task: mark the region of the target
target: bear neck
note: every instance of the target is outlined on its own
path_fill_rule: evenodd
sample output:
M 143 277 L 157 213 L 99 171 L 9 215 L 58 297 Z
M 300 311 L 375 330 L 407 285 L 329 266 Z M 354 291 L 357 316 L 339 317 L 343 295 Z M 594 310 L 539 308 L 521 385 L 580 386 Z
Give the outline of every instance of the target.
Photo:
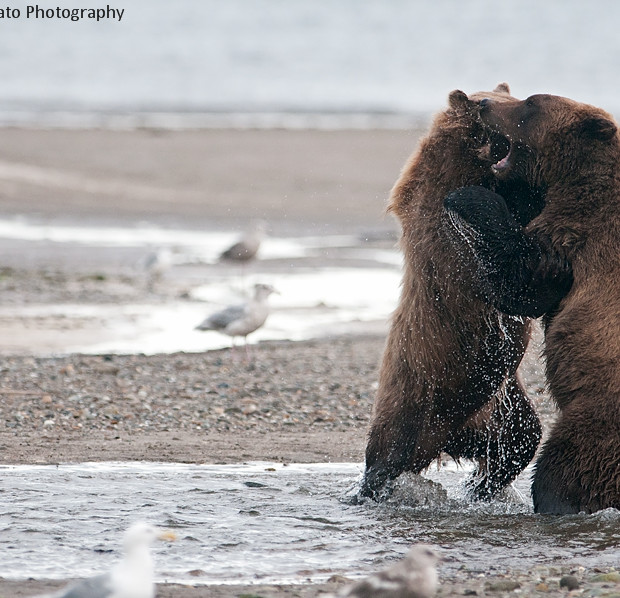
M 388 210 L 397 216 L 405 233 L 410 224 L 422 216 L 430 228 L 435 229 L 441 217 L 443 206 L 443 198 L 450 192 L 462 186 L 479 185 L 490 187 L 493 183 L 493 178 L 486 164 L 479 159 L 479 151 L 482 145 L 482 139 L 478 139 L 475 134 L 477 124 L 470 118 L 446 112 L 439 115 L 436 119 L 429 135 L 422 140 L 418 149 L 405 166 L 399 179 L 392 190 Z
M 530 231 L 543 234 L 571 260 L 609 259 L 615 262 L 620 254 L 620 220 L 618 216 L 620 212 L 620 172 L 611 168 L 607 173 L 591 176 L 576 176 L 549 186 L 545 198 L 546 204 L 540 215 L 534 219 L 528 227 Z

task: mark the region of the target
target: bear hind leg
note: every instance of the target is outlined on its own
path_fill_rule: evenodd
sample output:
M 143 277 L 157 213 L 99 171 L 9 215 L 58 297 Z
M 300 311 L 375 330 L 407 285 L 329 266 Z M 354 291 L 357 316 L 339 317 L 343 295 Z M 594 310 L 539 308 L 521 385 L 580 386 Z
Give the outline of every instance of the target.
M 577 398 L 561 412 L 540 452 L 535 464 L 532 485 L 532 495 L 535 512 L 551 514 L 589 513 L 608 508 L 620 509 L 620 457 L 618 447 L 618 440 L 620 433 L 620 413 L 616 404 L 610 401 L 592 410 L 592 396 Z
M 539 418 L 533 406 L 516 377 L 510 377 L 497 395 L 492 413 L 482 421 L 466 427 L 457 433 L 451 440 L 446 448 L 446 452 L 456 459 L 462 458 L 471 459 L 477 462 L 477 466 L 466 485 L 469 496 L 475 500 L 490 500 L 516 479 L 533 459 L 541 438 L 542 430 Z
M 570 463 L 574 462 L 575 455 L 571 454 L 570 446 L 564 446 L 553 437 L 544 446 L 535 465 L 532 486 L 532 495 L 535 512 L 558 515 L 565 514 L 575 514 L 581 511 L 579 503 L 573 496 L 578 495 L 578 488 L 568 488 L 561 478 L 562 467 L 565 462 L 565 455 L 571 455 Z

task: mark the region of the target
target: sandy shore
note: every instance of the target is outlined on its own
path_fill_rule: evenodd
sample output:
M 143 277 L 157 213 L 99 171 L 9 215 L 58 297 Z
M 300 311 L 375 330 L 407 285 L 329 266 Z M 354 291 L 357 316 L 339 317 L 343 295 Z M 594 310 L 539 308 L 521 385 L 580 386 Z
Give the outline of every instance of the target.
M 155 130 L 121 131 L 3 129 L 0 147 L 0 216 L 26 215 L 44 220 L 99 223 L 153 222 L 171 227 L 212 228 L 223 226 L 235 229 L 257 218 L 266 218 L 275 234 L 317 231 L 321 233 L 393 227 L 392 221 L 384 217 L 385 201 L 402 165 L 417 143 L 421 131 L 290 131 L 284 130 L 248 131 L 213 130 L 176 132 Z
M 0 462 L 6 464 L 122 460 L 229 463 L 252 460 L 292 462 L 363 461 L 366 428 L 375 391 L 384 335 L 368 334 L 294 343 L 262 343 L 254 347 L 252 361 L 232 357 L 228 350 L 198 354 L 35 357 L 22 350 L 19 355 L 4 354 L 0 376 Z M 45 131 L 4 129 L 0 151 L 0 218 L 24 216 L 39 222 L 129 226 L 142 220 L 168 227 L 241 229 L 256 217 L 267 219 L 277 235 L 395 232 L 395 224 L 384 214 L 385 200 L 401 166 L 418 141 L 419 132 L 375 131 L 215 131 L 181 132 Z M 147 298 L 141 280 L 109 274 L 127 255 L 83 246 L 78 249 L 54 243 L 0 240 L 4 268 L 0 281 L 0 305 L 89 301 L 117 302 L 141 300 L 165 301 L 181 287 L 177 280 Z M 503 577 L 486 577 L 467 572 L 442 580 L 439 595 L 494 595 L 515 591 L 523 595 L 566 595 L 559 582 L 563 574 L 575 573 L 586 595 L 618 596 L 615 578 L 598 579 L 598 570 L 564 570 L 560 564 L 543 564 L 533 571 L 507 571 Z M 231 596 L 286 598 L 315 596 L 341 587 L 343 579 L 328 584 L 296 586 L 236 586 L 186 587 L 163 585 L 157 590 L 160 597 Z M 545 392 L 538 347 L 532 349 L 521 373 L 547 425 L 555 415 Z M 62 582 L 0 580 L 0 597 L 22 597 L 57 588 Z M 4 324 L 4 336 L 19 336 L 35 347 L 44 340 L 26 320 Z M 105 267 L 106 277 L 93 277 Z

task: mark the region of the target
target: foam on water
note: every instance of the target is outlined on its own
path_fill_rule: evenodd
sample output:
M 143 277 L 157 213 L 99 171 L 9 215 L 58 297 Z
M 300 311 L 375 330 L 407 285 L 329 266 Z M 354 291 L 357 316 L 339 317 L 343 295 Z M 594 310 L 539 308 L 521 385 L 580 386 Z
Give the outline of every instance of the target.
M 476 505 L 463 499 L 462 486 L 469 469 L 451 465 L 429 470 L 422 480 L 414 476 L 403 479 L 397 496 L 386 503 L 350 504 L 346 497 L 353 491 L 362 471 L 362 464 L 288 464 L 257 462 L 234 465 L 196 465 L 149 463 L 102 463 L 49 466 L 1 466 L 0 576 L 11 579 L 84 577 L 105 569 L 118 559 L 118 542 L 123 529 L 135 520 L 143 519 L 176 529 L 180 541 L 156 548 L 158 580 L 191 584 L 284 582 L 301 583 L 324 580 L 333 574 L 363 575 L 404 554 L 411 543 L 426 542 L 437 547 L 448 560 L 441 566 L 444 573 L 463 567 L 475 571 L 499 572 L 514 567 L 528 568 L 540 564 L 606 566 L 617 565 L 620 513 L 611 509 L 598 514 L 555 517 L 533 515 L 529 498 L 529 471 L 515 483 L 526 501 L 511 499 Z

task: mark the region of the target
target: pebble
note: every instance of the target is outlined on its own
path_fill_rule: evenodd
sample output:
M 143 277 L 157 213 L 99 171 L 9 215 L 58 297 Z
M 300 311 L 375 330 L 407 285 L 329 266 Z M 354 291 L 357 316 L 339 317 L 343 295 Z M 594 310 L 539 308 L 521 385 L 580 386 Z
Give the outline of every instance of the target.
M 566 575 L 560 579 L 559 584 L 561 588 L 567 588 L 569 591 L 578 589 L 580 586 L 578 579 L 572 575 Z
M 2 385 L 17 391 L 10 403 L 0 403 L 0 420 L 8 421 L 11 428 L 32 430 L 68 424 L 88 430 L 105 429 L 113 424 L 116 430 L 129 432 L 147 426 L 154 431 L 171 429 L 194 430 L 197 425 L 213 431 L 254 430 L 272 432 L 297 426 L 306 430 L 311 426 L 332 430 L 363 429 L 369 421 L 384 339 L 379 336 L 360 339 L 336 338 L 328 344 L 313 341 L 293 343 L 262 343 L 253 348 L 254 364 L 231 363 L 228 350 L 200 354 L 87 356 L 75 355 L 48 358 L 11 356 L 6 360 Z M 37 414 L 43 407 L 43 411 L 53 409 L 54 418 Z M 26 374 L 34 371 L 38 374 L 36 381 Z M 337 352 L 337 358 L 329 355 L 327 349 Z
M 597 582 L 603 582 L 620 583 L 620 573 L 616 571 L 597 575 L 590 581 Z
M 488 582 L 484 585 L 486 590 L 492 592 L 510 592 L 515 590 L 521 587 L 520 582 L 512 580 L 497 580 L 499 581 Z

